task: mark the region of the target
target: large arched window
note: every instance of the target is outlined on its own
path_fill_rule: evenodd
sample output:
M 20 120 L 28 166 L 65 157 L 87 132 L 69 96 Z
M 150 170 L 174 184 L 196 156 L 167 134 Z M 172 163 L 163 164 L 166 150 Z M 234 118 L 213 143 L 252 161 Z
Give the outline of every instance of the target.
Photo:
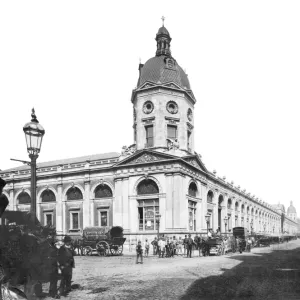
M 189 196 L 196 197 L 197 193 L 197 186 L 195 182 L 191 182 L 189 186 L 189 188 L 188 192 Z
M 218 201 L 218 206 L 221 207 L 224 199 L 222 195 L 220 195 Z
M 244 213 L 244 204 L 242 204 L 241 209 L 241 213 Z
M 213 192 L 211 191 L 209 191 L 207 195 L 207 201 L 208 203 L 212 203 L 213 201 Z
M 232 208 L 232 200 L 230 198 L 228 199 L 227 208 L 230 209 Z
M 137 193 L 138 195 L 155 194 L 159 193 L 159 190 L 157 185 L 153 180 L 149 179 L 144 179 L 138 184 L 137 189 Z
M 247 213 L 249 216 L 250 210 L 249 205 L 247 208 Z
M 107 185 L 105 184 L 104 184 L 97 186 L 97 188 L 95 190 L 95 198 L 103 198 L 112 197 L 112 192 L 111 188 Z
M 23 191 L 24 192 L 22 192 L 19 194 L 17 199 L 19 204 L 30 204 L 31 202 L 31 198 L 28 193 Z
M 56 200 L 55 194 L 50 190 L 46 190 L 42 192 L 41 198 L 42 202 L 55 202 Z
M 238 210 L 239 205 L 237 201 L 235 204 L 235 211 L 239 211 Z
M 83 198 L 83 197 L 82 193 L 80 189 L 76 187 L 71 187 L 67 192 L 67 200 L 82 200 Z

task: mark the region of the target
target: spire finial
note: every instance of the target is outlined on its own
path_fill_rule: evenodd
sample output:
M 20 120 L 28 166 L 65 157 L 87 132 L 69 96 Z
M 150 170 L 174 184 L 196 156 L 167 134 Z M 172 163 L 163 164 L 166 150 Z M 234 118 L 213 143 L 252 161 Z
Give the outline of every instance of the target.
M 34 108 L 32 108 L 32 112 L 31 116 L 32 118 L 31 122 L 39 123 L 38 122 L 38 121 L 36 117 Z
M 161 19 L 162 19 L 162 25 L 164 28 L 164 23 L 165 17 L 163 15 Z

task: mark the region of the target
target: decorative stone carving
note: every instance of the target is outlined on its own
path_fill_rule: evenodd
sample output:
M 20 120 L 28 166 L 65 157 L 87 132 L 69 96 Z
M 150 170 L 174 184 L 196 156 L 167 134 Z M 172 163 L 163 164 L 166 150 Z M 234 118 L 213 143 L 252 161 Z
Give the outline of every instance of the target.
M 175 150 L 179 149 L 179 144 L 177 139 L 169 139 L 168 137 L 167 142 L 168 151 L 169 150 Z
M 178 111 L 178 107 L 177 103 L 173 101 L 169 101 L 166 106 L 167 111 L 172 114 L 176 114 Z
M 129 156 L 135 153 L 136 151 L 136 144 L 134 144 L 128 147 L 126 146 L 124 146 L 122 148 L 121 156 Z
M 199 164 L 195 159 L 191 158 L 192 159 L 186 159 L 186 161 L 199 169 L 202 169 L 200 165 Z
M 153 103 L 152 102 L 148 100 L 148 101 L 145 102 L 143 106 L 143 111 L 145 114 L 149 114 L 153 111 L 154 107 Z
M 134 159 L 127 163 L 128 164 L 134 164 L 139 163 L 152 162 L 157 161 L 162 159 L 156 156 L 151 154 L 146 153 Z

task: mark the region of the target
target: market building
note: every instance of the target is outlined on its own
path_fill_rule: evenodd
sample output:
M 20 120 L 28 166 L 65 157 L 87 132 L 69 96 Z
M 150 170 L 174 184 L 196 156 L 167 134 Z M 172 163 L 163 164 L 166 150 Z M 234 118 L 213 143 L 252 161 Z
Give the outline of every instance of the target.
M 55 224 L 58 234 L 78 235 L 86 226 L 122 226 L 126 235 L 131 236 L 156 235 L 158 231 L 168 234 L 205 233 L 208 227 L 215 229 L 220 228 L 222 232 L 230 232 L 234 226 L 243 226 L 254 232 L 279 233 L 285 231 L 291 233 L 297 232 L 297 219 L 292 215 L 256 198 L 237 186 L 207 169 L 200 156 L 195 152 L 194 145 L 195 136 L 194 117 L 196 98 L 191 88 L 187 75 L 171 54 L 171 36 L 163 25 L 156 35 L 157 48 L 155 56 L 151 58 L 144 64 L 139 64 L 139 75 L 137 87 L 132 92 L 134 144 L 123 148 L 121 153 L 110 153 L 39 163 L 37 169 L 37 215 L 42 224 Z M 26 211 L 30 210 L 30 168 L 26 166 L 0 171 L 0 176 L 8 182 L 3 192 L 9 201 L 9 209 Z

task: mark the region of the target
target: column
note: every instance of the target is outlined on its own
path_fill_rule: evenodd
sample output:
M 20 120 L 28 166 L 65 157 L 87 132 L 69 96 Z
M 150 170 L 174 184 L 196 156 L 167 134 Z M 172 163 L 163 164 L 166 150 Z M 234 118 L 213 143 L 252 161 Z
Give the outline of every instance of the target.
M 63 219 L 63 214 L 62 209 L 63 211 L 62 194 L 62 185 L 61 183 L 57 185 L 57 191 L 56 208 L 56 227 L 57 233 L 58 235 L 62 235 L 64 233 L 63 228 L 63 221 L 64 223 L 65 219 Z
M 14 198 L 14 190 L 12 187 L 11 190 L 10 188 L 8 192 L 9 194 L 9 208 L 10 210 L 14 210 L 15 212 L 16 208 L 16 200 Z
M 188 219 L 188 200 L 186 196 L 186 187 L 184 184 L 184 180 L 185 180 L 184 176 L 179 173 L 175 173 L 173 177 L 174 183 L 174 194 L 172 210 L 172 228 L 185 228 L 186 223 L 185 220 Z
M 212 224 L 211 228 L 212 226 L 214 233 L 218 227 L 218 207 L 219 193 L 215 191 L 214 199 L 214 203 L 212 219 Z
M 172 172 L 167 174 L 165 174 L 166 184 L 166 203 L 165 216 L 165 220 L 166 230 L 174 228 L 173 227 L 173 209 L 174 189 L 174 180 Z M 188 219 L 186 215 L 183 222 L 186 224 L 183 226 L 186 230 L 188 227 Z
M 129 212 L 130 214 L 129 207 L 129 201 L 128 197 L 129 187 L 129 178 L 127 177 L 125 178 L 123 178 L 122 185 L 122 212 L 123 220 L 122 224 L 124 231 L 129 231 L 130 226 L 129 225 L 129 219 L 130 217 Z
M 120 223 L 122 227 L 123 226 L 122 209 L 122 178 L 116 178 L 115 181 L 115 195 L 113 207 L 113 226 L 120 226 Z
M 83 208 L 82 206 L 83 214 L 83 227 L 82 229 L 86 227 L 90 226 L 90 215 L 91 217 L 90 210 L 90 180 L 85 180 L 84 183 L 84 191 Z
M 203 229 L 206 233 L 207 228 L 207 224 L 206 221 L 205 216 L 207 213 L 207 186 L 205 184 L 201 183 L 201 194 L 202 198 L 201 213 L 201 229 Z

